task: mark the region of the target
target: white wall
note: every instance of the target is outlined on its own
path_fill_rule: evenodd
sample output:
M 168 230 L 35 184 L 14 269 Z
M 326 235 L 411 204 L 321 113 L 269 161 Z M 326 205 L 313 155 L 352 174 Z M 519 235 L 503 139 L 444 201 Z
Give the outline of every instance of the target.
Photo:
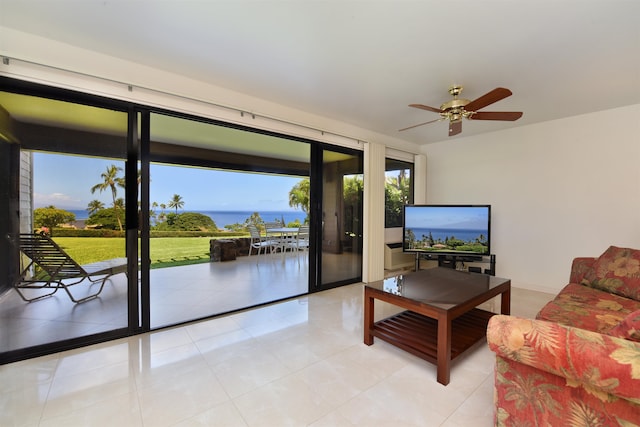
M 466 138 L 449 140 L 423 146 L 427 159 L 427 203 L 488 203 L 492 205 L 492 252 L 497 255 L 497 276 L 512 278 L 512 286 L 557 293 L 568 281 L 571 260 L 577 256 L 598 256 L 610 245 L 640 248 L 640 105 L 625 107 Z

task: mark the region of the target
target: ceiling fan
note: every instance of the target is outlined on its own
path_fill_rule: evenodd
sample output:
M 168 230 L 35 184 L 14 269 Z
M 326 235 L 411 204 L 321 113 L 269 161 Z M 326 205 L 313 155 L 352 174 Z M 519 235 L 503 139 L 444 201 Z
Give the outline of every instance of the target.
M 462 98 L 458 98 L 463 88 L 462 86 L 452 86 L 448 92 L 455 98 L 443 104 L 438 108 L 436 108 L 420 104 L 411 104 L 408 106 L 434 112 L 440 114 L 440 118 L 404 128 L 398 131 L 403 131 L 424 125 L 445 120 L 449 120 L 449 136 L 453 136 L 462 132 L 462 118 L 473 120 L 487 120 L 514 121 L 522 117 L 523 112 L 479 112 L 478 110 L 512 95 L 512 92 L 508 89 L 499 87 L 472 101 Z

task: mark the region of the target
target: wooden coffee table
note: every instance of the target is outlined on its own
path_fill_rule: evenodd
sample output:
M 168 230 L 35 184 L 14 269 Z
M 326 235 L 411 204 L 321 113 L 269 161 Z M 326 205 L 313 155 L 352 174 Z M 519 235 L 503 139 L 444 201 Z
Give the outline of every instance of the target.
M 501 294 L 501 314 L 510 314 L 510 299 L 511 285 L 510 280 L 484 274 L 463 272 L 447 268 L 432 268 L 366 284 L 364 290 L 364 343 L 371 346 L 376 336 L 437 366 L 437 382 L 446 385 L 450 382 L 450 362 L 486 335 L 487 323 L 494 313 L 476 308 L 481 304 Z M 375 298 L 408 310 L 374 323 L 374 302 Z

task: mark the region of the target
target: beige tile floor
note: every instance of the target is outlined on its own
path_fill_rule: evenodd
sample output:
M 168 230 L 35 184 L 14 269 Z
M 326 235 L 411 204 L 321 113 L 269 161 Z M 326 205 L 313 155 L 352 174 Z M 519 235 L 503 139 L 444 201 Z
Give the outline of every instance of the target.
M 434 366 L 378 340 L 370 347 L 362 344 L 362 284 L 355 284 L 227 316 L 11 364 L 0 366 L 0 426 L 367 426 L 491 426 L 493 421 L 493 355 L 483 341 L 453 363 L 450 384 L 445 387 L 436 382 Z M 531 317 L 552 295 L 514 288 L 512 298 L 512 314 Z M 381 303 L 375 310 L 379 316 L 391 315 L 391 308 Z
M 238 257 L 236 261 L 205 263 L 151 270 L 150 304 L 151 308 L 151 328 L 156 329 L 238 310 L 306 294 L 309 288 L 309 262 L 306 254 L 285 253 L 261 256 Z M 126 276 L 121 274 L 110 278 L 99 298 L 75 305 L 62 290 L 54 295 L 32 303 L 25 303 L 14 290 L 0 294 L 0 353 L 126 327 L 128 298 Z M 323 254 L 323 284 L 360 276 L 361 257 L 357 254 L 345 252 L 341 254 Z M 72 288 L 75 297 L 80 297 L 96 290 L 85 283 Z M 39 295 L 36 290 L 28 295 L 32 297 Z

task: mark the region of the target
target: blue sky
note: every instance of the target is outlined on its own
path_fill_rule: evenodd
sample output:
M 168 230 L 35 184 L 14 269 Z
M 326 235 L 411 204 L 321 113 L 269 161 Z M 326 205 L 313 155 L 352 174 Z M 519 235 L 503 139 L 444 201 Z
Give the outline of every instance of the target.
M 470 207 L 433 207 L 427 208 L 413 207 L 406 210 L 406 226 L 412 228 L 441 228 L 464 229 L 481 229 L 486 228 L 488 222 L 487 211 L 488 210 Z
M 282 211 L 295 210 L 288 205 L 288 192 L 302 178 L 220 171 L 160 165 L 151 165 L 151 202 L 168 204 L 174 194 L 179 194 L 184 202 L 183 210 L 221 210 Z M 64 209 L 73 210 L 86 209 L 89 202 L 95 199 L 100 200 L 107 206 L 112 204 L 110 191 L 91 193 L 90 188 L 103 181 L 100 175 L 112 164 L 124 168 L 124 161 L 65 155 L 34 153 L 34 203 L 36 208 L 51 205 Z M 118 189 L 118 197 L 124 197 L 124 189 Z

